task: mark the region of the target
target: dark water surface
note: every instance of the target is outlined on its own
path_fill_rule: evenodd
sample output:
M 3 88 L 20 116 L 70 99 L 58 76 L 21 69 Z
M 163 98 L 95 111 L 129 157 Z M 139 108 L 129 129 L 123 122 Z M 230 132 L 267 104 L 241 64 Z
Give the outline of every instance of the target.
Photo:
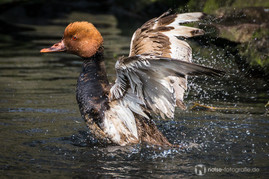
M 119 29 L 117 19 L 111 15 L 95 15 L 79 13 L 72 13 L 68 17 L 54 20 L 50 25 L 36 26 L 27 26 L 35 29 L 35 31 L 21 31 L 17 36 L 1 35 L 3 41 L 0 42 L 0 133 L 1 143 L 0 166 L 1 176 L 10 177 L 81 177 L 106 176 L 110 177 L 177 178 L 198 177 L 194 170 L 196 165 L 201 164 L 212 169 L 203 176 L 213 178 L 217 176 L 263 178 L 269 175 L 269 149 L 268 145 L 269 119 L 265 106 L 269 99 L 269 84 L 262 80 L 246 77 L 239 72 L 234 61 L 234 57 L 222 49 L 213 45 L 200 45 L 194 41 L 190 41 L 194 51 L 195 62 L 225 70 L 228 74 L 222 78 L 196 77 L 189 78 L 189 89 L 185 101 L 189 108 L 185 111 L 177 110 L 174 121 L 156 121 L 160 128 L 172 142 L 186 146 L 187 150 L 177 149 L 165 149 L 156 147 L 141 145 L 125 147 L 109 146 L 100 146 L 91 136 L 80 116 L 75 97 L 75 90 L 76 80 L 81 69 L 81 62 L 78 57 L 67 54 L 40 54 L 39 50 L 52 44 L 61 39 L 65 26 L 70 22 L 78 20 L 85 20 L 93 22 L 101 32 L 105 40 L 105 52 L 109 78 L 113 81 L 115 77 L 114 68 L 115 59 L 122 55 L 127 55 L 129 51 L 129 42 L 135 26 L 130 29 Z M 194 102 L 221 108 L 214 111 L 189 110 Z

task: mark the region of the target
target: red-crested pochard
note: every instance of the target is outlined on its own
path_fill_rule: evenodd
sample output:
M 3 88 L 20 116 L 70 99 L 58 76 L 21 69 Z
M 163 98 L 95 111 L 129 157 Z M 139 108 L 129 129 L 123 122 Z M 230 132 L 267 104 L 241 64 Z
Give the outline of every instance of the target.
M 152 118 L 152 114 L 158 114 L 163 118 L 173 118 L 176 105 L 181 109 L 185 109 L 183 98 L 184 93 L 187 88 L 187 75 L 201 75 L 220 76 L 224 72 L 211 68 L 202 66 L 192 63 L 192 50 L 186 41 L 180 39 L 201 35 L 205 34 L 203 30 L 196 28 L 179 25 L 180 24 L 197 21 L 204 15 L 200 12 L 179 14 L 173 14 L 167 12 L 158 17 L 151 19 L 134 32 L 132 37 L 129 56 L 118 59 L 115 66 L 116 72 L 116 82 L 111 86 L 107 78 L 104 62 L 104 56 L 103 39 L 99 31 L 90 22 L 77 22 L 71 23 L 65 28 L 63 39 L 49 48 L 42 49 L 41 52 L 67 52 L 80 56 L 84 62 L 82 71 L 78 78 L 76 96 L 81 114 L 91 132 L 97 139 L 122 146 L 135 144 L 144 142 L 152 145 L 169 146 L 173 146 L 168 140 L 157 128 Z

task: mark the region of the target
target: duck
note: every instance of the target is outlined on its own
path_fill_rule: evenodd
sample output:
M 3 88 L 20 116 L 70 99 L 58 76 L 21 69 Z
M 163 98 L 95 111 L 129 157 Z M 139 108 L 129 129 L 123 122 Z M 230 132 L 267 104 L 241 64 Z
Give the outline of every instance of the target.
M 92 23 L 84 21 L 71 23 L 65 28 L 62 40 L 48 48 L 40 50 L 41 53 L 57 52 L 64 52 L 73 54 L 79 56 L 83 62 L 82 69 L 77 81 L 76 92 L 76 98 L 81 115 L 94 138 L 101 142 L 122 146 L 132 145 L 144 143 L 156 146 L 167 146 L 169 147 L 174 146 L 158 128 L 154 120 L 155 118 L 168 119 L 173 119 L 176 107 L 185 110 L 186 106 L 183 101 L 184 93 L 187 89 L 187 76 L 194 75 L 208 75 L 214 77 L 222 76 L 224 72 L 220 70 L 192 63 L 192 49 L 185 39 L 196 36 L 203 35 L 204 31 L 198 28 L 186 26 L 184 24 L 197 21 L 203 18 L 204 14 L 200 12 L 184 13 L 174 13 L 168 11 L 157 17 L 149 20 L 134 32 L 131 39 L 129 57 L 121 57 L 115 62 L 116 80 L 112 85 L 108 80 L 106 72 L 103 39 L 102 35 Z

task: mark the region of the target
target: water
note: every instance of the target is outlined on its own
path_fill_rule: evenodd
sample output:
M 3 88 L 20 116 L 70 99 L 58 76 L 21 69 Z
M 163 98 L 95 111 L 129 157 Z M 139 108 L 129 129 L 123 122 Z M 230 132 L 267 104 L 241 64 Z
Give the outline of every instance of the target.
M 197 177 L 194 171 L 196 164 L 202 164 L 209 168 L 226 168 L 226 171 L 218 172 L 212 170 L 206 173 L 205 177 L 215 177 L 219 176 L 232 177 L 248 177 L 255 178 L 268 176 L 269 143 L 268 138 L 269 125 L 265 107 L 269 97 L 269 84 L 262 80 L 249 78 L 240 73 L 234 62 L 235 57 L 224 50 L 213 45 L 201 45 L 194 40 L 190 41 L 194 51 L 195 62 L 225 70 L 228 74 L 222 78 L 198 77 L 189 78 L 190 86 L 185 101 L 189 108 L 185 111 L 176 110 L 175 120 L 169 121 L 155 121 L 172 143 L 180 144 L 187 149 L 173 149 L 139 145 L 125 147 L 111 146 L 101 146 L 93 139 L 80 116 L 75 97 L 75 90 L 76 80 L 81 69 L 81 61 L 75 56 L 67 54 L 40 54 L 39 50 L 60 40 L 65 27 L 69 22 L 79 20 L 89 20 L 94 23 L 101 32 L 105 40 L 105 54 L 109 77 L 112 82 L 115 78 L 114 65 L 115 61 L 119 56 L 129 54 L 129 42 L 135 25 L 129 29 L 119 29 L 120 23 L 127 24 L 128 20 L 119 23 L 113 15 L 95 15 L 74 12 L 66 17 L 54 20 L 48 25 L 37 26 L 27 25 L 36 31 L 22 31 L 13 36 L 1 34 L 2 38 L 0 56 L 0 133 L 1 142 L 0 169 L 2 177 L 23 177 L 30 176 L 34 178 L 41 177 L 72 177 L 76 178 L 97 176 L 108 177 L 178 178 Z M 216 111 L 189 110 L 194 102 L 219 107 Z M 252 169 L 252 172 L 239 172 L 238 168 Z M 228 168 L 232 168 L 227 172 Z

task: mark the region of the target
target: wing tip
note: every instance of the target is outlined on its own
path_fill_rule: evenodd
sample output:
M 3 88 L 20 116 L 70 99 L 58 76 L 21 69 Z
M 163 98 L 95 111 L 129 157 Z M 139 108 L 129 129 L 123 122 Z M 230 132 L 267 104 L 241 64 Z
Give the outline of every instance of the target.
M 223 77 L 226 73 L 224 71 L 212 68 L 202 66 L 200 67 L 204 67 L 204 69 L 200 71 L 201 70 L 190 73 L 188 73 L 188 75 L 193 76 L 201 75 L 205 75 L 213 77 Z
M 157 16 L 157 20 L 163 17 L 170 15 L 176 15 L 176 17 L 183 15 L 193 19 L 193 20 L 196 19 L 195 21 L 198 21 L 202 19 L 207 16 L 207 14 L 203 12 L 192 12 L 180 13 L 175 10 L 175 9 L 170 8 L 162 14 L 158 17 Z
M 176 21 L 180 24 L 185 24 L 193 22 L 199 21 L 203 19 L 208 15 L 202 12 L 189 12 L 187 13 L 177 13 L 175 20 Z
M 214 77 L 223 77 L 226 73 L 224 71 L 212 68 L 207 67 L 205 67 L 209 70 L 203 73 L 201 74 L 203 74 Z
M 226 72 L 222 70 L 214 69 L 215 71 L 215 76 L 219 77 L 223 77 L 226 73 Z
M 191 31 L 190 32 L 192 36 L 195 36 L 204 35 L 205 33 L 205 31 L 201 29 L 195 29 Z

